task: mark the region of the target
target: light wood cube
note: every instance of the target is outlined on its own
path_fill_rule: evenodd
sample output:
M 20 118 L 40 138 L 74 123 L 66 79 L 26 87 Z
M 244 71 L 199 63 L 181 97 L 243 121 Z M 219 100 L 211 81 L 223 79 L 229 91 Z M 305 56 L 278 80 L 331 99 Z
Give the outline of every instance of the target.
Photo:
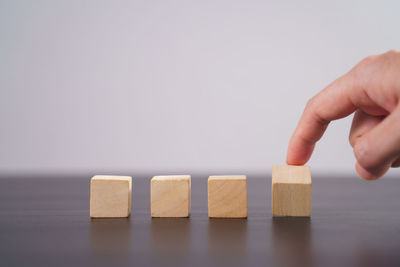
M 308 166 L 302 166 L 283 165 L 279 166 L 273 166 L 272 171 L 272 214 L 275 216 L 311 216 L 311 205 L 312 185 L 310 169 Z
M 208 179 L 208 216 L 211 218 L 247 218 L 248 213 L 247 206 L 247 190 L 246 175 L 235 175 L 233 176 L 210 176 Z
M 121 217 L 129 217 L 131 208 L 132 177 L 128 176 L 117 176 L 97 175 L 92 177 L 90 185 L 90 217 L 94 218 Z
M 171 175 L 169 176 L 154 176 L 151 180 L 151 217 L 190 217 L 190 203 L 191 181 L 191 175 Z

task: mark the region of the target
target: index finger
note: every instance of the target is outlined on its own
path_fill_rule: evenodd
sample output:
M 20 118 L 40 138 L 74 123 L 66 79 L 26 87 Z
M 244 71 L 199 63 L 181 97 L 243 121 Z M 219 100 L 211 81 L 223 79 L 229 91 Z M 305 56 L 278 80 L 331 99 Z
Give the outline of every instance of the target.
M 356 106 L 352 103 L 352 95 L 355 88 L 355 83 L 353 74 L 349 73 L 336 80 L 315 96 L 308 102 L 296 128 L 290 140 L 286 160 L 288 165 L 304 165 L 309 159 L 314 149 L 315 143 L 321 138 L 330 122 L 334 120 L 348 116 L 356 110 Z

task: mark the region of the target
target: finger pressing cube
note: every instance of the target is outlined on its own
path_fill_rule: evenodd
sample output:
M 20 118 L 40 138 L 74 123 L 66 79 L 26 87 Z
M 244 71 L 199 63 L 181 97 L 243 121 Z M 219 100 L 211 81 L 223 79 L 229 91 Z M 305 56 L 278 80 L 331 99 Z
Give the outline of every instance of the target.
M 130 215 L 131 205 L 132 177 L 128 176 L 115 176 L 97 175 L 92 177 L 90 185 L 90 217 L 94 218 L 121 217 L 127 217 Z
M 208 216 L 211 218 L 247 218 L 248 211 L 247 210 L 247 190 L 246 175 L 234 175 L 232 176 L 210 176 L 208 179 Z
M 170 176 L 154 176 L 151 180 L 151 217 L 189 217 L 190 213 L 190 202 L 191 180 L 191 175 L 172 175 Z
M 310 169 L 308 166 L 302 166 L 283 165 L 279 166 L 273 166 L 272 171 L 272 214 L 275 216 L 311 216 L 311 205 L 312 185 Z

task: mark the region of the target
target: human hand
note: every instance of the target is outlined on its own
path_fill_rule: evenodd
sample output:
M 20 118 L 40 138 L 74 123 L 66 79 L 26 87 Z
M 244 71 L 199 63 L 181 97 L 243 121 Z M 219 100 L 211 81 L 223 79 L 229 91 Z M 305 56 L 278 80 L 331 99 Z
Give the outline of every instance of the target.
M 304 111 L 290 141 L 287 154 L 287 164 L 294 165 L 304 165 L 309 159 L 314 149 L 316 142 L 321 138 L 330 122 L 347 116 L 355 112 L 349 137 L 350 144 L 353 148 L 354 154 L 357 161 L 355 168 L 359 176 L 367 180 L 377 179 L 385 174 L 390 167 L 400 167 L 400 50 L 393 50 L 383 54 L 367 57 L 346 74 L 336 80 L 308 101 Z

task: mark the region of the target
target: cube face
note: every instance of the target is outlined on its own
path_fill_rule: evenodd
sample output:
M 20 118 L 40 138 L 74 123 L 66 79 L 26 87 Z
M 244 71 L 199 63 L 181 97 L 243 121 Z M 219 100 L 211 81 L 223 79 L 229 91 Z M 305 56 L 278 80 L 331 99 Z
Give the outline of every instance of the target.
M 92 177 L 90 187 L 90 217 L 95 218 L 110 218 L 129 217 L 131 208 L 131 202 L 132 180 L 131 176 L 104 176 L 99 175 Z
M 311 185 L 287 184 L 273 184 L 272 208 L 272 212 L 274 216 L 311 216 Z
M 311 216 L 311 206 L 312 186 L 310 170 L 308 166 L 274 166 L 272 173 L 272 214 L 275 216 Z
M 190 199 L 191 183 L 191 179 L 190 175 L 172 175 L 168 176 L 154 176 L 151 181 L 151 217 L 190 217 Z
M 236 176 L 210 176 L 208 180 L 208 216 L 211 218 L 247 218 L 248 213 L 247 206 L 247 187 L 246 176 L 242 175 Z

